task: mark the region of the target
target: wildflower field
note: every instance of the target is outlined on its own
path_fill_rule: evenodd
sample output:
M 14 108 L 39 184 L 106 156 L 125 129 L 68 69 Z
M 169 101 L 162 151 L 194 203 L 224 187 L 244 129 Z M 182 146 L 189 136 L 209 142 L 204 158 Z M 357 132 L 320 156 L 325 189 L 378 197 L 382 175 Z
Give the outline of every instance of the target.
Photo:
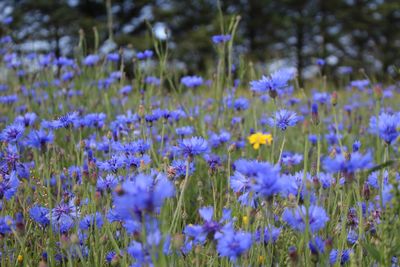
M 303 88 L 299 86 L 296 72 L 291 69 L 283 68 L 270 72 L 257 68 L 249 61 L 236 58 L 232 51 L 234 37 L 232 33 L 210 37 L 210 45 L 215 47 L 215 64 L 203 73 L 190 73 L 171 67 L 168 46 L 155 38 L 153 48 L 136 54 L 128 69 L 120 53 L 84 53 L 80 45 L 75 58 L 57 57 L 51 54 L 15 54 L 12 39 L 6 36 L 1 38 L 0 89 L 0 198 L 0 266 L 351 266 L 399 266 L 400 246 L 400 192 L 399 181 L 400 89 L 398 81 L 391 80 L 379 81 L 364 72 L 345 70 L 339 75 L 332 76 L 320 74 Z M 316 64 L 321 67 L 325 62 L 320 60 Z

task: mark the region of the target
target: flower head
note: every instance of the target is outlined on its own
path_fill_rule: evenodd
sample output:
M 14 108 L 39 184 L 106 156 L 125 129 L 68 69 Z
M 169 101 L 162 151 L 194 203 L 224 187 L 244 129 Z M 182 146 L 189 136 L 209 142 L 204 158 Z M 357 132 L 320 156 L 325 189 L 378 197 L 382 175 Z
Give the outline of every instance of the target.
M 379 115 L 378 120 L 375 116 L 370 119 L 370 132 L 377 135 L 381 138 L 388 144 L 390 144 L 397 139 L 397 138 L 400 134 L 400 129 L 399 131 L 400 123 L 400 111 L 399 113 L 393 114 L 383 113 Z
M 283 109 L 281 110 L 276 112 L 274 117 L 269 118 L 268 122 L 271 127 L 275 127 L 275 126 L 283 131 L 287 129 L 287 127 L 291 127 L 296 125 L 301 119 L 297 114 L 293 111 Z
M 306 218 L 308 212 L 308 223 L 310 228 L 312 232 L 316 232 L 321 229 L 325 227 L 325 224 L 329 221 L 329 217 L 327 215 L 325 211 L 322 207 L 312 205 L 307 210 L 305 206 L 301 206 L 293 210 L 293 209 L 286 208 L 283 213 L 282 217 L 284 221 L 290 225 L 294 229 L 303 232 L 306 228 Z
M 288 82 L 294 78 L 294 72 L 288 69 L 282 69 L 273 73 L 269 76 L 268 77 L 264 76 L 259 80 L 253 81 L 250 82 L 251 90 L 256 92 L 259 93 L 263 93 L 268 92 L 271 97 L 274 98 L 278 95 L 282 93 L 284 89 L 288 87 Z
M 261 144 L 267 144 L 269 145 L 272 143 L 273 139 L 271 134 L 264 134 L 260 132 L 256 132 L 258 133 L 253 134 L 248 137 L 248 140 L 255 150 L 258 150 Z
M 250 233 L 242 231 L 235 231 L 230 223 L 223 228 L 222 232 L 216 235 L 217 243 L 217 251 L 221 257 L 228 257 L 231 261 L 235 261 L 244 253 L 249 250 L 252 244 L 252 236 Z
M 185 76 L 181 78 L 181 83 L 187 87 L 190 88 L 194 88 L 199 86 L 203 84 L 203 78 L 198 76 Z
M 208 144 L 206 140 L 205 140 L 201 137 L 191 137 L 193 138 L 183 139 L 179 144 L 179 149 L 181 153 L 184 157 L 191 157 L 202 154 L 208 151 Z
M 216 35 L 212 36 L 212 40 L 214 44 L 218 44 L 228 42 L 230 39 L 231 41 L 231 35 L 227 34 L 225 35 Z

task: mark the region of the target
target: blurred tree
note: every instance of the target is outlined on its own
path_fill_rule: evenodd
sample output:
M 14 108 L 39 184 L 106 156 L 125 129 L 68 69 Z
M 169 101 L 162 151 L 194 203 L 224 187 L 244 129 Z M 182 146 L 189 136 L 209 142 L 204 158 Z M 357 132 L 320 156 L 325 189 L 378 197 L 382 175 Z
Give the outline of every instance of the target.
M 225 0 L 220 2 L 221 11 L 225 15 L 222 24 L 226 28 L 230 18 L 240 14 L 241 19 L 235 41 L 235 51 L 239 51 L 255 62 L 264 62 L 282 58 L 294 63 L 300 75 L 300 81 L 308 66 L 313 65 L 316 58 L 330 59 L 323 70 L 331 72 L 341 64 L 364 68 L 371 72 L 379 69 L 389 71 L 400 64 L 400 2 L 396 0 L 378 1 L 374 0 Z M 14 6 L 12 27 L 18 31 L 14 39 L 21 43 L 36 40 L 46 40 L 58 57 L 62 50 L 68 54 L 72 53 L 72 47 L 78 43 L 79 29 L 83 29 L 85 33 L 85 53 L 93 52 L 94 44 L 93 26 L 98 29 L 101 44 L 111 36 L 117 45 L 130 47 L 139 50 L 153 47 L 146 22 L 158 26 L 158 34 L 165 28 L 171 33 L 167 41 L 173 53 L 173 57 L 186 63 L 190 72 L 205 70 L 209 64 L 215 60 L 215 50 L 212 45 L 211 36 L 222 32 L 217 0 L 134 0 L 2 0 Z

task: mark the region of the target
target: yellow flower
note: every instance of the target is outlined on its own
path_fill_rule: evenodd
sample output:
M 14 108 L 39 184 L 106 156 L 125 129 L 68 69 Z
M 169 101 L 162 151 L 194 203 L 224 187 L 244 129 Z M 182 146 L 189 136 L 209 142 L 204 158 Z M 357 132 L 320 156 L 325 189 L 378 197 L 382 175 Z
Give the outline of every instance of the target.
M 273 139 L 271 134 L 264 134 L 260 132 L 256 132 L 258 133 L 253 134 L 248 137 L 249 142 L 254 146 L 252 147 L 256 150 L 258 150 L 261 144 L 266 144 L 270 145 L 271 144 Z
M 18 263 L 22 263 L 23 261 L 23 256 L 22 255 L 18 255 L 17 259 Z
M 249 224 L 249 220 L 248 216 L 243 216 L 242 220 L 244 225 L 247 226 Z

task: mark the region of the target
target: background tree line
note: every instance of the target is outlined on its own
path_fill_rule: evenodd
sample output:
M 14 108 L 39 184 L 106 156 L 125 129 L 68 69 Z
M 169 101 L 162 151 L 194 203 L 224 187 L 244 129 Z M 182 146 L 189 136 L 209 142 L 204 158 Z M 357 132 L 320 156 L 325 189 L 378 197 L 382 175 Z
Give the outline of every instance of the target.
M 3 16 L 10 16 L 14 19 L 8 26 L 18 33 L 13 36 L 16 43 L 23 44 L 44 41 L 46 45 L 39 46 L 38 50 L 52 50 L 57 55 L 71 55 L 80 35 L 79 30 L 85 35 L 85 46 L 88 52 L 93 52 L 96 37 L 102 45 L 108 42 L 110 49 L 121 46 L 140 50 L 151 48 L 152 43 L 146 21 L 157 28 L 160 38 L 165 38 L 162 33 L 166 28 L 169 36 L 166 40 L 173 53 L 173 57 L 186 63 L 190 70 L 204 70 L 215 55 L 210 39 L 212 35 L 221 33 L 219 11 L 227 18 L 240 15 L 240 22 L 235 40 L 235 53 L 244 55 L 256 62 L 271 61 L 282 58 L 293 63 L 300 73 L 315 62 L 316 58 L 321 58 L 327 61 L 323 71 L 334 71 L 341 65 L 351 66 L 355 69 L 362 68 L 369 72 L 397 74 L 397 68 L 400 62 L 400 1 L 396 0 L 263 0 L 225 0 L 218 2 L 214 0 L 195 0 L 189 1 L 171 0 L 5 0 L 1 3 L 3 10 L 9 10 Z M 109 10 L 112 15 L 112 22 L 107 14 Z M 97 28 L 98 38 L 92 28 Z M 4 24 L 1 31 L 6 31 Z

